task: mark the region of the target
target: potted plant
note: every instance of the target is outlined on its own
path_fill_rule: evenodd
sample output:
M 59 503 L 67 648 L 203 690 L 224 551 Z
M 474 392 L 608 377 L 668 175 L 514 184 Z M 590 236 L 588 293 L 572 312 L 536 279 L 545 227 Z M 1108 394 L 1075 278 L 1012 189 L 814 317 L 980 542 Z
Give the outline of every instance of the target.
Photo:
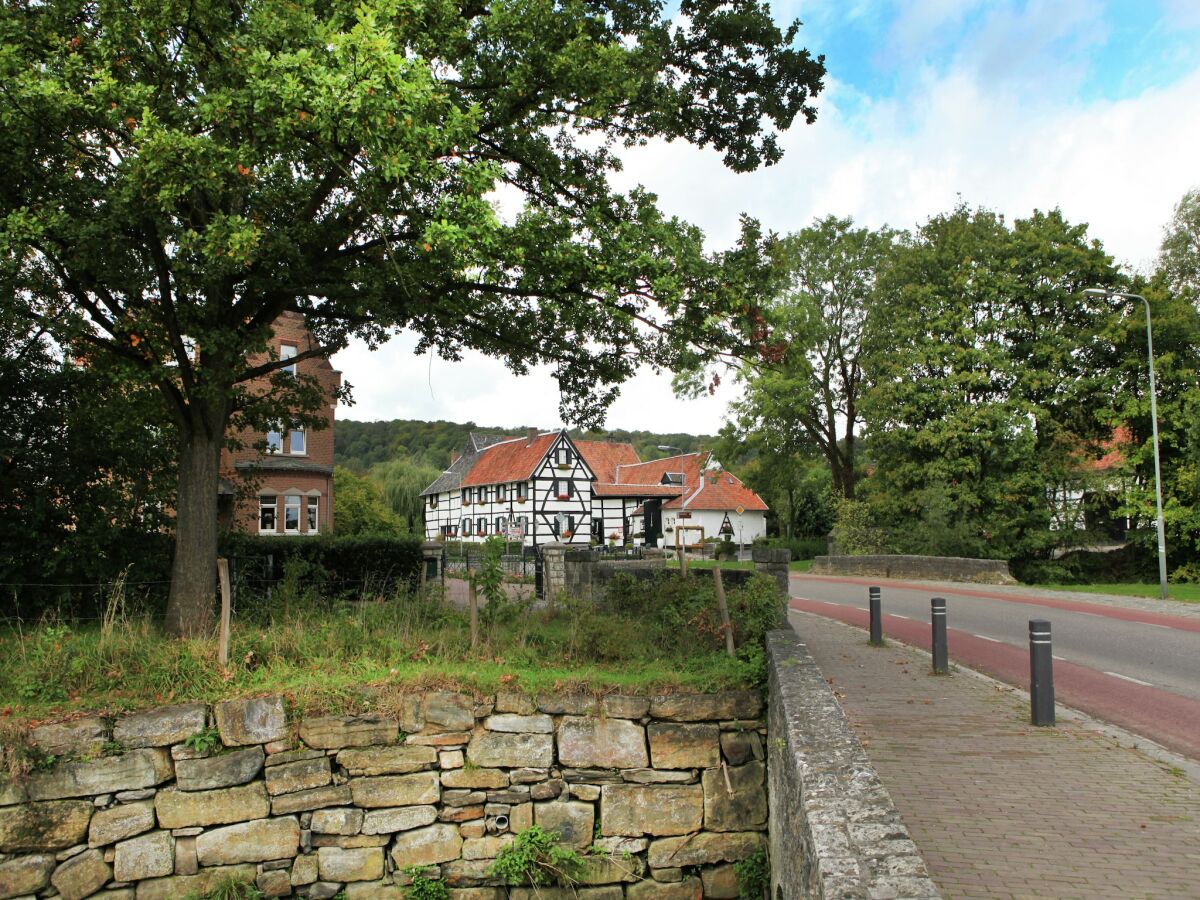
M 516 503 L 520 504 L 524 504 L 526 502 L 526 498 L 522 495 L 516 498 Z
M 569 495 L 565 493 L 560 493 L 557 495 L 557 499 L 562 500 L 569 500 Z
M 561 536 L 565 539 L 571 539 L 575 532 L 568 530 L 567 531 L 563 531 Z

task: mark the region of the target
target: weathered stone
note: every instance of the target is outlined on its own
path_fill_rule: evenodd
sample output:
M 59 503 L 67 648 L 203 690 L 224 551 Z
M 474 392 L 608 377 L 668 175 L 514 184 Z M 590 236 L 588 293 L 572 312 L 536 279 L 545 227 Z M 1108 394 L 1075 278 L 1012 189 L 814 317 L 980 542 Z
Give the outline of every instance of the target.
M 761 695 L 755 691 L 727 691 L 707 694 L 678 694 L 657 696 L 651 699 L 650 715 L 655 718 L 683 721 L 724 720 L 728 719 L 753 720 L 759 717 L 762 707 Z
M 107 809 L 97 811 L 91 819 L 88 836 L 88 847 L 100 847 L 141 834 L 154 828 L 156 821 L 154 803 L 150 801 L 140 801 L 128 804 L 118 804 Z
M 116 845 L 113 872 L 114 879 L 121 882 L 131 882 L 174 874 L 174 840 L 169 831 L 156 831 L 121 842 Z
M 509 773 L 509 777 L 512 784 L 520 785 L 537 783 L 546 780 L 549 776 L 549 769 L 545 768 L 522 767 L 514 770 Z
M 524 803 L 512 807 L 509 816 L 509 828 L 511 832 L 518 833 L 527 829 L 533 824 L 534 811 L 532 803 Z
M 167 746 L 183 741 L 192 735 L 205 730 L 207 723 L 207 707 L 200 703 L 190 703 L 157 708 L 125 716 L 117 720 L 113 729 L 113 739 L 127 747 L 138 748 Z
M 434 730 L 458 732 L 469 730 L 474 726 L 474 701 L 470 696 L 458 693 L 442 692 L 429 692 L 424 696 L 423 711 L 426 730 Z
M 346 885 L 344 889 L 346 900 L 405 900 L 408 893 L 404 888 L 395 885 L 378 882 L 355 882 Z
M 0 852 L 11 853 L 53 851 L 64 849 L 83 842 L 95 807 L 88 800 L 68 800 L 36 803 L 0 808 Z
M 470 822 L 464 823 L 459 826 L 459 833 L 465 840 L 483 837 L 486 832 L 484 820 L 476 820 Z
M 628 769 L 621 773 L 622 779 L 627 782 L 637 784 L 684 784 L 693 782 L 697 779 L 694 771 L 677 771 L 648 769 Z
M 442 793 L 441 801 L 443 805 L 450 807 L 464 807 L 484 803 L 488 798 L 488 794 L 482 791 L 460 790 L 447 790 Z
M 427 827 L 400 833 L 397 837 L 391 851 L 391 856 L 398 869 L 414 865 L 432 865 L 457 859 L 461 856 L 462 839 L 456 826 L 449 824 L 435 824 Z
M 700 900 L 704 896 L 702 883 L 699 878 L 692 877 L 673 884 L 666 884 L 654 881 L 644 881 L 628 886 L 626 890 L 626 900 Z
M 700 873 L 705 898 L 715 900 L 735 900 L 741 895 L 737 877 L 733 865 L 729 864 L 724 864 L 719 866 L 703 868 Z
M 602 789 L 601 812 L 601 833 L 606 836 L 677 835 L 699 831 L 703 817 L 703 794 L 700 785 L 605 785 Z
M 50 881 L 51 873 L 55 870 L 56 862 L 54 854 L 38 854 L 19 857 L 0 863 L 0 897 L 4 900 L 25 895 L 32 895 L 42 890 Z
M 604 716 L 618 718 L 640 719 L 648 714 L 650 703 L 649 698 L 624 695 L 606 695 L 601 700 L 601 711 Z
M 244 784 L 254 779 L 262 769 L 265 755 L 260 745 L 205 758 L 176 761 L 176 788 L 186 791 L 212 790 Z
M 349 785 L 330 785 L 323 787 L 282 795 L 271 799 L 271 815 L 286 815 L 333 806 L 343 806 L 353 803 Z
M 323 847 L 317 851 L 320 879 L 325 881 L 338 882 L 374 881 L 382 878 L 384 873 L 384 853 L 382 848 L 346 849 L 334 847 Z
M 210 893 L 220 884 L 226 882 L 249 884 L 254 882 L 256 875 L 255 865 L 236 865 L 234 866 L 219 866 L 200 870 L 197 874 L 188 876 L 174 876 L 143 881 L 136 885 L 136 900 L 178 900 L 185 897 L 203 896 Z
M 718 765 L 720 761 L 719 727 L 712 723 L 683 724 L 669 723 L 652 723 L 647 728 L 652 766 L 657 769 L 671 769 L 705 768 Z
M 155 796 L 154 803 L 160 828 L 178 828 L 227 824 L 266 817 L 270 812 L 270 804 L 262 782 L 253 782 L 247 785 L 207 792 L 185 792 L 166 788 Z
M 604 837 L 596 838 L 593 842 L 593 849 L 609 854 L 621 856 L 641 854 L 649 847 L 649 840 L 645 838 L 636 838 L 620 836 Z
M 70 756 L 89 756 L 97 754 L 109 739 L 109 729 L 107 721 L 97 716 L 90 716 L 66 722 L 50 723 L 30 729 L 29 736 L 30 742 L 45 754 L 53 755 L 57 757 Z
M 465 767 L 465 758 L 463 750 L 459 749 L 444 751 L 438 753 L 438 766 L 443 770 L 459 769 Z
M 341 890 L 341 885 L 335 882 L 329 882 L 317 881 L 308 889 L 307 896 L 310 900 L 330 900 L 335 897 Z
M 601 885 L 634 882 L 642 877 L 646 868 L 644 860 L 635 856 L 593 855 L 586 858 L 585 868 L 578 876 L 580 885 Z
M 491 874 L 490 869 L 493 864 L 491 860 L 469 860 L 455 859 L 440 866 L 442 879 L 450 888 L 495 885 L 503 884 L 502 880 Z
M 291 871 L 291 884 L 296 887 L 310 884 L 318 880 L 319 875 L 318 856 L 314 853 L 297 856 L 294 861 Z
M 437 762 L 438 756 L 437 750 L 432 747 L 404 745 L 341 750 L 336 757 L 338 765 L 345 767 L 351 776 L 369 776 L 393 774 L 405 774 L 425 770 Z
M 655 881 L 665 883 L 677 883 L 683 881 L 684 877 L 683 869 L 677 867 L 653 869 L 651 872 L 651 876 Z
M 373 809 L 366 812 L 361 829 L 364 834 L 373 835 L 405 831 L 431 824 L 438 819 L 437 807 L 430 805 L 380 809 Z
M 196 840 L 196 851 L 201 866 L 221 865 L 296 857 L 301 836 L 299 824 L 295 816 L 290 817 L 264 819 L 227 826 L 202 833 Z
M 558 732 L 558 754 L 560 763 L 565 766 L 580 767 L 593 766 L 619 768 L 643 767 L 648 765 L 644 727 L 626 719 L 607 719 L 565 716 L 560 722 Z
M 750 856 L 761 847 L 765 848 L 765 835 L 760 832 L 730 832 L 724 833 L 702 832 L 698 834 L 681 837 L 666 837 L 652 841 L 648 855 L 651 868 L 682 867 L 740 861 Z
M 325 749 L 339 749 L 349 747 L 362 747 L 380 744 L 394 744 L 399 738 L 399 725 L 398 720 L 372 716 L 358 717 L 321 717 L 303 720 L 299 725 L 300 739 L 310 747 Z
M 501 889 L 492 887 L 477 887 L 473 888 L 461 888 L 449 890 L 449 900 L 505 900 L 507 894 L 501 893 Z
M 424 728 L 424 721 L 422 709 L 421 695 L 413 693 L 392 698 L 388 705 L 388 711 L 398 718 L 400 731 L 404 733 L 410 735 L 420 731 Z
M 530 715 L 537 711 L 537 705 L 534 698 L 522 693 L 501 691 L 496 695 L 495 711 L 501 713 L 512 713 L 522 715 Z
M 537 706 L 541 712 L 552 715 L 564 715 L 593 716 L 599 712 L 600 704 L 596 697 L 586 694 L 563 694 L 559 695 L 539 695 L 537 699 Z
M 765 786 L 765 765 L 760 762 L 750 762 L 743 766 L 727 767 L 728 786 L 722 769 L 705 770 L 702 777 L 704 796 L 704 828 L 709 831 L 745 831 L 767 826 L 767 800 Z M 729 785 L 734 792 L 729 794 Z
M 568 801 L 563 802 L 534 803 L 534 820 L 543 830 L 556 832 L 561 842 L 565 845 L 581 849 L 590 845 L 593 837 L 595 811 L 592 804 Z
M 214 711 L 217 725 L 223 743 L 228 746 L 240 746 L 266 743 L 285 739 L 289 734 L 282 696 L 269 697 L 225 701 L 215 704 Z
M 128 887 L 112 887 L 103 891 L 96 895 L 101 900 L 135 900 L 136 890 L 133 886 Z
M 407 744 L 415 746 L 427 746 L 441 748 L 465 746 L 471 738 L 471 732 L 438 732 L 409 735 L 406 739 Z
M 467 822 L 482 818 L 485 813 L 485 806 L 466 806 L 468 807 L 444 808 L 438 812 L 437 821 L 461 823 Z
M 569 785 L 569 796 L 573 799 L 588 802 L 594 802 L 600 799 L 600 787 L 595 785 L 579 784 Z
M 563 779 L 572 784 L 581 782 L 594 784 L 619 783 L 623 780 L 621 770 L 606 768 L 563 768 L 560 774 Z
M 179 875 L 193 875 L 198 872 L 199 864 L 195 846 L 195 836 L 177 837 L 175 844 L 175 867 L 174 874 Z
M 98 850 L 90 850 L 66 861 L 55 870 L 50 880 L 54 887 L 65 900 L 81 900 L 94 894 L 108 882 L 112 876 L 112 869 L 104 860 L 104 854 Z M 0 897 L 12 896 L 0 891 Z
M 313 812 L 310 824 L 311 831 L 315 833 L 346 835 L 352 835 L 360 832 L 365 815 L 361 809 L 350 807 L 321 809 Z
M 577 888 L 569 887 L 512 888 L 508 894 L 509 900 L 621 900 L 624 896 L 622 887 L 614 884 L 605 886 Z
M 337 835 L 317 834 L 310 837 L 311 848 L 336 847 L 344 849 L 357 849 L 386 846 L 390 839 L 390 834 L 374 835 Z
M 764 760 L 764 755 L 761 738 L 756 732 L 749 731 L 741 732 L 722 732 L 720 738 L 721 747 L 725 760 L 731 765 L 741 765 L 752 760 Z
M 115 793 L 115 801 L 123 803 L 137 802 L 142 800 L 151 799 L 158 793 L 156 788 L 141 789 L 122 791 Z
M 0 777 L 0 806 L 4 806 L 22 803 L 28 801 L 28 795 L 23 784 L 16 783 L 5 777 Z
M 406 775 L 369 777 L 352 779 L 349 784 L 355 806 L 371 808 L 434 804 L 440 800 L 441 784 L 438 772 L 423 772 Z
M 472 764 L 482 767 L 516 767 L 528 765 L 547 767 L 554 763 L 554 736 L 549 734 L 525 733 L 508 733 L 483 731 L 478 733 L 471 739 L 467 749 L 467 758 Z
M 31 774 L 27 783 L 28 796 L 33 800 L 50 800 L 145 788 L 160 784 L 172 776 L 170 753 L 162 748 L 132 750 L 122 755 L 85 761 L 61 763 L 51 771 Z
M 271 753 L 268 745 L 264 745 L 268 755 L 263 765 L 267 768 L 284 764 L 320 758 L 326 756 L 325 751 L 310 749 L 295 749 Z
M 497 714 L 488 717 L 484 722 L 484 726 L 487 730 L 510 733 L 536 733 L 549 734 L 554 732 L 554 724 L 552 718 L 546 714 L 536 715 Z
M 513 834 L 502 834 L 465 840 L 462 849 L 462 858 L 466 860 L 495 859 L 499 854 L 500 850 L 512 844 L 515 838 Z
M 274 796 L 321 787 L 330 783 L 332 779 L 331 764 L 328 756 L 315 759 L 299 761 L 272 767 L 265 772 L 265 782 L 268 793 Z
M 203 832 L 204 828 L 200 826 L 193 826 L 189 827 L 171 829 L 172 835 L 177 838 L 184 837 L 194 837 Z
M 258 874 L 255 883 L 259 891 L 263 896 L 268 898 L 289 896 L 292 892 L 292 887 L 290 881 L 290 873 L 286 870 L 267 870 Z
M 494 803 L 514 804 L 518 803 L 527 802 L 531 797 L 531 787 L 519 786 L 514 785 L 506 789 L 487 792 L 486 797 L 489 802 Z
M 79 844 L 56 853 L 55 857 L 58 862 L 62 862 L 75 856 L 83 852 L 88 849 L 87 844 Z

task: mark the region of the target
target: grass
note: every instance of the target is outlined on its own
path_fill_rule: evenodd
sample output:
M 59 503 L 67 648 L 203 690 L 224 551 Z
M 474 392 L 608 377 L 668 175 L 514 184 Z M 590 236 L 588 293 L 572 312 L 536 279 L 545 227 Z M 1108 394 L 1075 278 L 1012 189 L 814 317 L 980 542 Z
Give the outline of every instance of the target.
M 1160 594 L 1160 586 L 1156 583 L 1106 583 L 1102 584 L 1041 584 L 1036 587 L 1054 590 L 1097 593 L 1138 597 L 1158 598 Z M 1170 599 L 1184 602 L 1195 603 L 1200 602 L 1200 584 L 1169 584 L 1168 589 Z
M 384 711 L 403 694 L 432 687 L 489 693 L 501 688 L 533 694 L 571 690 L 642 693 L 746 687 L 762 681 L 761 660 L 725 656 L 722 636 L 695 622 L 695 586 L 679 591 L 673 620 L 670 609 L 656 612 L 645 599 L 622 615 L 564 599 L 542 610 L 516 600 L 484 607 L 480 644 L 472 649 L 466 615 L 433 596 L 406 595 L 331 606 L 311 596 L 275 597 L 269 608 L 244 605 L 233 625 L 229 667 L 218 666 L 214 640 L 171 640 L 149 616 L 124 619 L 106 626 L 52 622 L 0 631 L 0 703 L 9 721 L 55 717 L 85 710 L 113 712 L 188 700 L 212 702 L 232 697 L 282 693 L 298 714 Z M 739 589 L 752 598 L 754 583 Z

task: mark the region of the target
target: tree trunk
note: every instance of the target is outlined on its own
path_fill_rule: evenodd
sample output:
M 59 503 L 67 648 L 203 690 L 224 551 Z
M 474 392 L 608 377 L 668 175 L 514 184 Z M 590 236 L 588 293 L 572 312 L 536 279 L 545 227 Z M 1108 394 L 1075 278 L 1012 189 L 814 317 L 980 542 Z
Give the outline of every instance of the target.
M 198 423 L 186 430 L 181 442 L 175 530 L 175 548 L 165 625 L 166 631 L 174 636 L 192 638 L 210 636 L 214 625 L 214 610 L 217 570 L 219 462 L 225 427 L 206 427 Z

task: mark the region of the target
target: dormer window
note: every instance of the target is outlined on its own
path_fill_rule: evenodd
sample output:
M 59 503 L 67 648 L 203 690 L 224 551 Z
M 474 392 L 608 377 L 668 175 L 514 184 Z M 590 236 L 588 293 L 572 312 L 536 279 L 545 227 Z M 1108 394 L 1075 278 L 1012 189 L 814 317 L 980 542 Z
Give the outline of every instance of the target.
M 297 354 L 297 346 L 289 344 L 281 344 L 279 354 L 280 360 L 293 359 Z M 282 367 L 280 371 L 294 377 L 297 375 L 296 365 L 294 362 L 289 365 Z
M 562 467 L 570 465 L 571 461 L 571 453 L 569 447 L 564 444 L 560 444 L 555 451 L 555 465 Z
M 667 472 L 663 474 L 662 482 L 663 484 L 672 485 L 685 485 L 685 474 L 681 472 Z

